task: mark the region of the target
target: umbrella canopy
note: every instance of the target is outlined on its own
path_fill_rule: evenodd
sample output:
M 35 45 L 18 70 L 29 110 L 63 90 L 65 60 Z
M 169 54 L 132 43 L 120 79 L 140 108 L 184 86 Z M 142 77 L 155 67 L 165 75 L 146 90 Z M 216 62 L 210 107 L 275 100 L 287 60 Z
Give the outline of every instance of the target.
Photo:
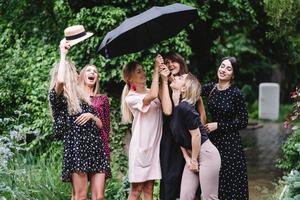
M 171 5 L 162 7 L 155 6 L 148 10 L 140 14 L 133 17 L 127 19 L 123 22 L 116 28 L 109 32 L 104 38 L 97 51 L 107 58 L 112 58 L 118 56 L 139 51 L 150 47 L 154 44 L 166 39 L 174 36 L 177 34 L 189 24 L 197 18 L 197 11 L 195 8 L 178 3 L 176 3 Z

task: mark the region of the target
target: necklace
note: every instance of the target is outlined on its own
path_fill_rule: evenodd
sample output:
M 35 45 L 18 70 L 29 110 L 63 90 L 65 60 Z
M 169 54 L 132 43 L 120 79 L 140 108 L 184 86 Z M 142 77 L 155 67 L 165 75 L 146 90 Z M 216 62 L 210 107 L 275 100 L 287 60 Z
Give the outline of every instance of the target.
M 221 88 L 218 82 L 217 87 L 217 89 L 223 91 L 221 90 L 225 90 L 227 89 L 231 86 L 230 82 L 229 84 L 227 84 Z

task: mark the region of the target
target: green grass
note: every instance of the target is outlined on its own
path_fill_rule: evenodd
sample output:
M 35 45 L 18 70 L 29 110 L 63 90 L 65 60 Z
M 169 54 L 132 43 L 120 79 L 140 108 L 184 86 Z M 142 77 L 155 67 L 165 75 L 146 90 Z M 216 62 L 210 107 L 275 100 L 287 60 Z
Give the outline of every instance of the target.
M 60 199 L 70 199 L 71 189 L 70 184 L 63 183 L 60 178 L 62 158 L 60 152 L 62 152 L 61 146 L 59 144 L 58 146 L 54 145 L 52 149 L 49 149 L 49 154 L 44 154 L 40 157 L 36 157 L 30 153 L 18 154 L 9 162 L 8 169 L 0 172 L 0 180 L 1 184 L 0 189 L 0 196 L 7 198 L 5 199 L 32 200 L 37 200 L 41 199 L 45 200 Z
M 285 119 L 289 112 L 291 112 L 293 108 L 293 105 L 289 104 L 281 104 L 279 110 L 279 117 L 277 121 L 277 122 L 282 123 L 286 120 Z M 249 104 L 248 103 L 247 110 L 248 108 L 249 117 L 249 121 L 257 121 L 259 116 L 258 109 L 258 101 L 253 102 L 255 103 Z

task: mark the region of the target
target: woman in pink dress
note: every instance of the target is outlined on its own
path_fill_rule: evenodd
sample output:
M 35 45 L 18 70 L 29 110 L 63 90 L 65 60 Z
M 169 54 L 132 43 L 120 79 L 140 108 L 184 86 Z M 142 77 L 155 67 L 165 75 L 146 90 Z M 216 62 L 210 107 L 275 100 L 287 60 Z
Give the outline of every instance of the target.
M 128 197 L 129 200 L 138 200 L 141 193 L 143 194 L 143 199 L 148 200 L 153 199 L 153 192 L 154 180 L 161 179 L 161 169 L 159 156 L 160 146 L 160 142 L 162 134 L 162 113 L 160 100 L 158 99 L 159 85 L 159 68 L 163 61 L 162 57 L 158 55 L 155 60 L 154 68 L 151 87 L 150 89 L 146 89 L 146 75 L 141 64 L 137 62 L 131 62 L 123 67 L 123 78 L 126 83 L 123 91 L 121 107 L 122 111 L 122 118 L 123 122 L 132 123 L 132 136 L 129 148 L 129 166 L 128 170 L 129 181 L 131 184 L 131 190 Z

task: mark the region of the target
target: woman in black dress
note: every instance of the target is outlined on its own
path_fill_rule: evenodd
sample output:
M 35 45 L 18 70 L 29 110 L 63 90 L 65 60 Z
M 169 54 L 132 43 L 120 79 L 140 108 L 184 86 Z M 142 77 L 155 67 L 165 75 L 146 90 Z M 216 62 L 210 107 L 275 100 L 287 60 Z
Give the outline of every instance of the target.
M 106 176 L 103 174 L 110 171 L 109 163 L 99 134 L 99 129 L 102 125 L 100 120 L 97 115 L 96 111 L 92 108 L 89 95 L 82 90 L 77 83 L 78 76 L 75 65 L 65 59 L 71 44 L 63 39 L 60 44 L 60 62 L 54 68 L 52 74 L 52 79 L 50 85 L 49 99 L 54 123 L 53 129 L 55 133 L 62 136 L 64 145 L 63 165 L 62 174 L 62 180 L 66 182 L 72 182 L 72 185 L 74 193 L 74 200 L 87 198 L 88 184 L 88 179 L 91 179 L 91 187 L 92 199 L 104 199 L 103 195 L 99 189 L 101 182 L 101 177 Z
M 163 132 L 160 147 L 160 158 L 162 174 L 162 178 L 160 182 L 160 200 L 174 200 L 179 198 L 180 192 L 180 188 L 182 175 L 185 164 L 185 160 L 181 151 L 179 144 L 175 140 L 170 128 L 170 123 L 172 111 L 174 104 L 171 99 L 172 99 L 172 95 L 175 95 L 169 85 L 175 76 L 180 76 L 188 73 L 188 69 L 183 57 L 179 53 L 170 52 L 164 56 L 164 61 L 165 65 L 164 69 L 160 72 L 162 80 L 160 88 L 161 96 L 160 94 L 164 114 L 163 119 Z M 201 122 L 204 124 L 206 120 L 205 110 L 201 98 L 199 99 L 198 108 L 201 114 Z
M 237 74 L 237 62 L 235 57 L 224 57 L 218 69 L 217 76 L 218 74 L 218 83 L 211 83 L 202 86 L 202 96 L 206 96 L 207 98 L 208 109 L 212 117 L 212 122 L 207 124 L 206 127 L 209 133 L 209 138 L 218 149 L 221 156 L 221 165 L 219 185 L 219 200 L 246 200 L 249 198 L 246 162 L 240 135 L 239 134 L 239 130 L 246 127 L 248 123 L 248 115 L 243 95 L 239 89 L 231 85 L 232 81 Z
M 160 90 L 162 94 L 161 97 L 162 106 L 164 114 L 163 119 L 163 132 L 160 147 L 160 158 L 162 174 L 162 178 L 160 182 L 160 200 L 175 200 L 179 197 L 180 193 L 180 187 L 182 175 L 185 163 L 179 144 L 177 144 L 171 132 L 170 125 L 171 113 L 165 113 L 166 107 L 170 106 L 172 111 L 173 103 L 170 97 L 166 98 L 168 96 L 172 96 L 172 90 L 169 86 L 168 76 L 175 76 L 185 74 L 187 73 L 187 67 L 182 57 L 178 54 L 169 54 L 165 56 L 164 61 L 166 65 L 165 70 L 160 72 L 165 74 L 162 77 L 161 87 Z

